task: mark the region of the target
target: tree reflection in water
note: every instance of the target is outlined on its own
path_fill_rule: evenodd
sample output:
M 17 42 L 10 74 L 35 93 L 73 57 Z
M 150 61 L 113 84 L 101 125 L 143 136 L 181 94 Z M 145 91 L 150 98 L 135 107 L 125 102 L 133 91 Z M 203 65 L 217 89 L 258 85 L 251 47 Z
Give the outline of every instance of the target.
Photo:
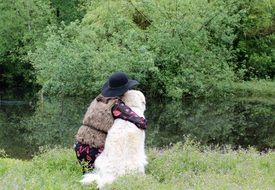
M 245 147 L 254 146 L 261 150 L 268 148 L 274 149 L 275 145 L 275 101 L 269 101 L 265 102 L 257 100 L 209 100 L 187 99 L 182 102 L 168 101 L 170 102 L 159 102 L 151 100 L 147 100 L 147 109 L 145 113 L 148 120 L 148 128 L 146 132 L 146 145 L 152 147 L 160 147 L 169 145 L 180 141 L 184 141 L 184 136 L 190 136 L 203 144 L 223 145 L 229 144 L 236 148 L 240 146 Z M 32 157 L 38 150 L 40 146 L 72 148 L 74 143 L 74 136 L 80 124 L 91 99 L 69 98 L 47 98 L 42 101 L 38 100 L 35 104 L 7 105 L 1 105 L 0 110 L 0 149 L 4 149 L 7 154 L 11 157 L 27 159 Z

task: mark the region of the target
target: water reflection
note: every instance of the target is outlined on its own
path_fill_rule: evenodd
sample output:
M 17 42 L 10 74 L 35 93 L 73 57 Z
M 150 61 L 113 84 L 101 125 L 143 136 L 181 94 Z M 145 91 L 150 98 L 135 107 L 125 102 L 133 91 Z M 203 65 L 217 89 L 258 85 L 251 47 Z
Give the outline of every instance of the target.
M 149 126 L 147 132 L 146 142 L 147 146 L 163 146 L 183 140 L 185 135 L 189 135 L 198 140 L 204 144 L 230 144 L 234 146 L 255 146 L 261 150 L 275 147 L 275 101 L 265 101 L 241 99 L 237 100 L 200 100 L 188 99 L 181 102 L 158 102 L 151 100 L 147 100 L 147 109 L 145 114 L 149 122 Z M 7 154 L 11 157 L 22 158 L 31 158 L 40 146 L 51 146 L 72 147 L 74 140 L 74 136 L 81 122 L 83 116 L 91 100 L 92 99 L 68 98 L 47 98 L 42 101 L 40 100 L 35 103 L 19 104 L 0 104 L 0 149 L 4 149 Z
M 173 143 L 183 140 L 183 135 L 189 135 L 204 144 L 217 144 L 221 145 L 226 144 L 230 144 L 234 147 L 243 146 L 241 147 L 255 146 L 260 150 L 275 147 L 275 104 L 270 104 L 263 103 L 258 100 L 249 101 L 245 100 L 218 100 L 214 101 L 206 100 L 194 100 L 190 99 L 183 102 L 184 103 L 172 102 L 160 104 L 156 103 L 152 103 L 148 111 L 148 116 L 151 120 L 150 124 L 151 124 L 150 132 L 148 134 L 147 141 L 150 145 L 161 146 L 166 144 Z
M 21 106 L 14 104 L 4 105 L 2 104 L 0 108 L 0 149 L 4 149 L 7 154 L 12 157 L 27 159 L 32 157 L 37 152 L 39 147 L 43 146 L 56 147 L 54 146 L 67 147 L 72 147 L 74 140 L 74 135 L 79 126 L 84 113 L 88 105 L 88 100 L 84 101 L 80 99 L 69 98 L 65 99 L 55 98 L 44 98 L 43 101 L 37 101 L 35 107 L 29 105 L 29 104 Z

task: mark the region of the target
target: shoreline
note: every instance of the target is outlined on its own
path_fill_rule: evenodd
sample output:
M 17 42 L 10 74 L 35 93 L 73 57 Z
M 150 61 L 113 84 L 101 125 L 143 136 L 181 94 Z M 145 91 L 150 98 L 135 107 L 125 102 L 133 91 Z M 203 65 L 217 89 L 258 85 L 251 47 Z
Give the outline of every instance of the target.
M 169 148 L 159 149 L 154 148 L 146 149 L 149 163 L 146 168 L 146 175 L 142 176 L 130 175 L 120 178 L 107 189 L 189 189 L 268 189 L 272 189 L 275 185 L 275 151 L 270 151 L 263 154 L 252 148 L 246 150 L 242 149 L 235 151 L 228 147 L 221 150 L 200 145 L 188 139 L 185 143 L 178 143 Z M 79 184 L 79 181 L 82 177 L 81 168 L 77 162 L 73 151 L 68 149 L 52 149 L 36 156 L 31 161 L 24 161 L 7 158 L 0 158 L 0 186 L 8 190 L 12 189 L 16 186 L 25 189 L 95 189 L 95 185 L 86 187 Z

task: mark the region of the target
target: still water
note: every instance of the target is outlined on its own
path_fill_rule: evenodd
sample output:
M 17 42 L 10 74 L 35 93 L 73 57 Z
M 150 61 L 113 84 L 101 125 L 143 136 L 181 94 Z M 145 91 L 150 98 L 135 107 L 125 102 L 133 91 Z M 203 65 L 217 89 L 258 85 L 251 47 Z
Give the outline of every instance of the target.
M 180 102 L 172 101 L 161 101 L 147 100 L 147 108 L 145 115 L 148 120 L 148 128 L 146 132 L 146 145 L 149 147 L 160 147 L 170 145 L 180 141 L 184 141 L 184 137 L 188 135 L 192 138 L 204 144 L 213 145 L 232 145 L 233 148 L 253 146 L 260 150 L 275 149 L 275 98 L 259 98 L 255 99 L 243 98 L 236 99 L 216 100 L 210 100 L 186 99 Z M 78 129 L 87 108 L 92 99 L 72 98 L 56 98 L 50 97 L 46 98 L 19 96 L 8 97 L 2 96 L 0 104 L 0 152 L 4 152 L 10 157 L 24 159 L 29 159 L 38 152 L 41 147 L 62 147 L 73 148 L 74 140 L 74 136 Z

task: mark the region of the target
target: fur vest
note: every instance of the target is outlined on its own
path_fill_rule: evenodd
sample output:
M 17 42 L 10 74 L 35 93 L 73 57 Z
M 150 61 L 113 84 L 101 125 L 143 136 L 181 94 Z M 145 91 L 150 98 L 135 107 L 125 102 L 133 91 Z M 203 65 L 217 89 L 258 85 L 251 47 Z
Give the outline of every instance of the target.
M 99 148 L 104 146 L 107 135 L 108 130 L 113 126 L 114 120 L 113 116 L 111 112 L 111 109 L 116 101 L 119 99 L 115 98 L 108 98 L 104 97 L 101 95 L 99 95 L 92 101 L 86 112 L 82 123 L 83 123 L 79 129 L 76 135 L 76 140 L 79 142 L 83 144 L 87 144 L 91 147 Z

